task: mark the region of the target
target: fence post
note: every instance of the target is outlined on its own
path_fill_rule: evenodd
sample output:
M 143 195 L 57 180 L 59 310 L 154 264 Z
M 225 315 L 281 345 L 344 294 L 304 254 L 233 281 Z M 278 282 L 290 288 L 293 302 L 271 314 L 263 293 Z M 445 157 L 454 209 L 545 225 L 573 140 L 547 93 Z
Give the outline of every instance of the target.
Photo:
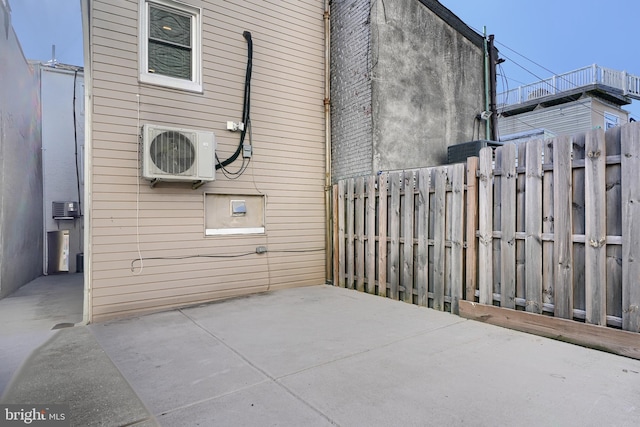
M 378 295 L 385 297 L 387 296 L 387 214 L 388 210 L 387 195 L 387 190 L 388 178 L 387 173 L 382 172 L 378 177 Z
M 338 183 L 338 199 L 337 203 L 338 207 L 338 217 L 337 221 L 338 227 L 338 268 L 337 285 L 343 288 L 346 287 L 345 278 L 345 254 L 346 256 L 345 247 L 345 181 L 341 179 Z
M 451 259 L 450 263 L 451 275 L 451 312 L 454 314 L 459 314 L 459 302 L 463 295 L 463 246 L 464 232 L 463 228 L 464 220 L 464 205 L 463 201 L 464 197 L 464 164 L 457 164 L 452 167 L 452 174 L 451 181 L 452 185 L 451 214 L 449 218 L 451 222 Z
M 375 175 L 371 175 L 367 179 L 366 183 L 367 187 L 367 204 L 366 209 L 367 227 L 367 246 L 366 253 L 367 271 L 366 275 L 367 279 L 367 286 L 366 288 L 368 293 L 375 293 L 375 264 L 376 260 L 375 253 L 375 234 L 376 212 L 376 179 Z
M 572 138 L 568 136 L 562 136 L 554 140 L 553 148 L 554 210 L 554 252 L 553 256 L 554 270 L 554 316 L 569 319 L 573 318 L 573 280 L 572 233 L 573 229 L 572 214 L 572 171 L 571 158 Z
M 622 318 L 622 227 L 621 185 L 621 169 L 619 160 L 612 164 L 607 160 L 605 175 L 606 184 L 606 207 L 607 211 L 606 226 L 607 236 L 614 236 L 619 239 L 619 244 L 607 244 L 606 252 L 607 286 L 606 294 L 607 298 L 607 315 Z M 607 159 L 616 158 L 620 159 L 621 151 L 621 132 L 622 126 L 617 126 L 605 131 L 605 137 L 606 153 Z
M 526 175 L 525 182 L 526 186 L 525 197 L 525 229 L 526 233 L 525 240 L 525 284 L 526 310 L 531 312 L 542 313 L 543 306 L 542 301 L 542 242 L 541 238 L 542 230 L 542 140 L 534 140 L 526 143 Z
M 413 303 L 413 286 L 414 278 L 413 248 L 414 244 L 413 240 L 414 230 L 414 179 L 415 173 L 412 171 L 404 171 L 404 180 L 403 229 L 404 244 L 403 249 L 403 272 L 402 270 L 404 290 L 403 300 L 409 303 Z
M 604 132 L 601 128 L 587 132 L 585 144 L 586 157 L 585 162 L 585 298 L 586 320 L 589 323 L 606 326 L 606 210 L 605 168 L 606 154 Z
M 516 283 L 516 183 L 517 176 L 516 171 L 516 148 L 514 144 L 509 143 L 499 148 L 502 160 L 500 178 L 502 182 L 501 189 L 501 235 L 500 248 L 501 260 L 500 264 L 501 272 L 501 302 L 500 307 L 515 309 Z
M 334 184 L 332 187 L 332 210 L 333 222 L 332 220 L 333 232 L 332 234 L 333 238 L 332 246 L 333 244 L 333 278 L 332 282 L 334 286 L 338 286 L 340 278 L 339 261 L 341 255 L 339 241 L 340 243 L 339 230 L 339 224 L 338 191 L 338 184 Z
M 479 265 L 478 272 L 479 302 L 482 304 L 492 305 L 493 301 L 493 268 L 492 253 L 493 247 L 492 243 L 493 239 L 493 188 L 492 184 L 493 176 L 492 170 L 493 152 L 490 147 L 485 147 L 480 152 L 480 159 L 479 164 L 480 176 L 478 185 L 479 201 L 479 234 L 478 257 Z
M 432 180 L 435 189 L 432 206 L 433 230 L 433 265 L 432 269 L 433 273 L 433 308 L 440 311 L 444 310 L 445 276 L 445 229 L 446 223 L 445 219 L 446 213 L 446 167 L 440 167 L 432 169 Z
M 354 221 L 355 217 L 354 212 L 354 179 L 352 177 L 346 181 L 347 185 L 347 197 L 346 204 L 347 218 L 346 222 L 347 226 L 347 245 L 346 254 L 347 282 L 346 287 L 350 289 L 354 289 L 354 274 L 355 266 L 354 253 L 355 255 L 354 246 Z
M 418 244 L 417 267 L 416 265 L 417 275 L 418 305 L 427 306 L 428 302 L 428 240 L 429 218 L 429 197 L 430 177 L 429 170 L 424 168 L 419 170 L 418 177 L 418 207 L 417 211 L 418 225 Z
M 355 207 L 355 225 L 356 241 L 355 250 L 356 272 L 356 289 L 361 292 L 364 292 L 364 272 L 365 256 L 364 233 L 365 210 L 364 177 L 358 177 L 356 180 Z
M 548 236 L 553 236 L 554 230 L 554 206 L 553 171 L 552 167 L 553 163 L 553 144 L 551 141 L 543 140 L 543 173 L 542 184 L 543 188 L 542 211 L 542 234 Z M 554 282 L 553 241 L 544 239 L 542 243 L 542 300 L 543 304 L 548 303 L 553 303 Z
M 400 244 L 399 240 L 400 224 L 400 182 L 402 178 L 402 172 L 389 173 L 390 188 L 391 192 L 391 201 L 390 212 L 391 218 L 389 218 L 390 228 L 389 226 L 390 244 L 389 263 L 390 269 L 389 273 L 390 291 L 390 297 L 395 300 L 399 300 L 399 260 Z
M 479 157 L 469 157 L 466 165 L 467 183 L 466 206 L 466 271 L 465 278 L 466 282 L 465 289 L 465 299 L 469 301 L 475 301 L 475 293 L 477 286 L 477 257 L 478 259 L 476 240 L 476 232 L 478 229 L 478 187 L 477 183 L 478 179 L 477 175 L 479 163 Z

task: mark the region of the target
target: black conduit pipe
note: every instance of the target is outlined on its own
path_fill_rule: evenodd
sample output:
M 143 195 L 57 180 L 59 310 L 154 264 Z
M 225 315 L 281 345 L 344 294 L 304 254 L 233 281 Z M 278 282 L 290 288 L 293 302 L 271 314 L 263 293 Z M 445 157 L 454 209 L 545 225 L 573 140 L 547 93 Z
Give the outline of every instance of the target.
M 244 31 L 242 36 L 246 39 L 248 46 L 248 54 L 245 81 L 242 122 L 245 125 L 241 132 L 239 144 L 235 152 L 232 156 L 216 165 L 216 170 L 226 166 L 235 161 L 241 153 L 247 130 L 250 125 L 250 86 L 252 67 L 252 61 L 253 49 L 251 35 L 250 31 Z

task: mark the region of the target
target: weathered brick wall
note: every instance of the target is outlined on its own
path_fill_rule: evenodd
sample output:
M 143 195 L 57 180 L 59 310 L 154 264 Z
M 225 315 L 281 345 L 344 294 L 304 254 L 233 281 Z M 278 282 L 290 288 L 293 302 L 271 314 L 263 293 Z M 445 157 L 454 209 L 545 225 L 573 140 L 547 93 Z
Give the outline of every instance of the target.
M 372 138 L 370 54 L 370 2 L 359 0 L 334 0 L 331 5 L 331 91 L 332 137 L 332 180 L 372 173 Z

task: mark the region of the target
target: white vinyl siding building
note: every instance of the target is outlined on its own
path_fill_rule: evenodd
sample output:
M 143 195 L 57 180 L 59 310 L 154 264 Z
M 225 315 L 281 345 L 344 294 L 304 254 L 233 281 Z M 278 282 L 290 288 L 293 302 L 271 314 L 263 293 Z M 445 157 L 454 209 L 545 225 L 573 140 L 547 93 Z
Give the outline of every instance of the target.
M 605 129 L 605 114 L 611 114 L 619 117 L 620 124 L 628 122 L 628 113 L 617 106 L 613 105 L 594 97 L 585 97 L 575 101 L 564 103 L 510 116 L 500 117 L 499 122 L 499 138 L 506 136 L 530 131 L 534 129 L 543 129 L 554 135 L 583 133 L 598 127 Z
M 191 10 L 200 19 L 201 41 L 191 36 L 193 53 L 201 56 L 201 75 L 198 83 L 198 60 L 189 79 L 151 75 L 145 62 L 146 30 L 140 28 L 146 0 L 97 0 L 83 2 L 86 38 L 85 82 L 87 89 L 87 171 L 85 260 L 86 320 L 95 321 L 281 288 L 325 283 L 325 225 L 324 188 L 325 178 L 323 1 L 307 0 L 237 2 L 218 0 L 153 1 L 158 4 Z M 215 179 L 194 190 L 189 183 L 160 183 L 153 187 L 141 175 L 140 128 L 147 124 L 214 132 L 219 161 L 229 158 L 238 146 L 240 133 L 226 130 L 227 121 L 238 122 L 242 116 L 248 44 L 242 31 L 250 31 L 254 43 L 251 88 L 251 132 L 245 137 L 252 142 L 252 156 L 242 175 L 227 176 L 217 169 Z M 263 232 L 242 234 L 213 234 L 206 231 L 213 210 L 204 206 L 215 203 L 217 194 L 221 200 L 247 200 L 247 215 L 251 215 L 255 200 L 262 200 Z M 237 173 L 243 162 L 242 155 L 227 168 Z M 188 83 L 184 86 L 175 83 L 178 79 Z

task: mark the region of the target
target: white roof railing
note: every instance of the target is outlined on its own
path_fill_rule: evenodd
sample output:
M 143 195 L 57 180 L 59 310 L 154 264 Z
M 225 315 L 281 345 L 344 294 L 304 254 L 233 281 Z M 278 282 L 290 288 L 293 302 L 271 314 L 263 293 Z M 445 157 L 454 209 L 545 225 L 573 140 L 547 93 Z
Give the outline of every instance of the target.
M 607 86 L 620 91 L 622 95 L 635 99 L 640 100 L 640 76 L 631 75 L 624 71 L 618 71 L 593 64 L 573 71 L 553 76 L 547 79 L 515 88 L 497 95 L 498 108 L 502 108 L 523 103 L 548 96 L 554 95 L 588 86 L 597 85 Z

